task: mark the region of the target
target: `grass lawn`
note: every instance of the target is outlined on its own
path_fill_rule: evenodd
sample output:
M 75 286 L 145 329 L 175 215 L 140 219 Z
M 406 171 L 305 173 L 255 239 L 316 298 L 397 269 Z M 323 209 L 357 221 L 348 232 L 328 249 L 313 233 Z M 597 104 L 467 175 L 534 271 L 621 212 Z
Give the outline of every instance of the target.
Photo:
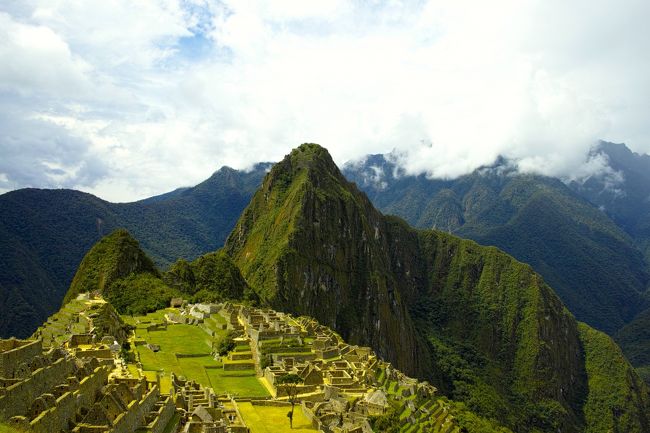
M 293 424 L 293 429 L 290 428 L 287 416 L 287 412 L 291 409 L 287 407 L 254 406 L 247 402 L 237 403 L 241 414 L 245 422 L 251 433 L 312 433 L 316 431 L 308 420 L 303 414 L 301 408 L 297 405 L 294 411 Z
M 225 371 L 221 368 L 209 368 L 205 370 L 209 378 L 212 387 L 216 394 L 229 393 L 242 397 L 267 397 L 270 395 L 266 389 L 259 381 L 254 370 L 229 371 Z
M 224 393 L 231 393 L 239 396 L 254 397 L 265 397 L 270 395 L 266 389 L 258 380 L 254 370 L 232 371 L 224 371 L 221 364 L 209 356 L 211 337 L 200 328 L 192 325 L 178 324 L 168 326 L 166 330 L 154 331 L 147 331 L 143 329 L 136 330 L 137 336 L 152 344 L 160 345 L 160 351 L 154 353 L 144 345 L 136 346 L 143 369 L 150 380 L 156 380 L 156 372 L 164 371 L 161 377 L 161 392 L 169 391 L 170 381 L 169 376 L 171 372 L 189 380 L 193 380 L 204 386 L 211 386 L 217 394 Z M 175 355 L 194 355 L 189 357 Z M 250 351 L 249 346 L 244 347 Z
M 155 372 L 164 371 L 161 381 L 161 387 L 163 392 L 168 389 L 166 385 L 169 381 L 169 374 L 172 372 L 209 387 L 210 383 L 202 365 L 219 365 L 209 356 L 210 348 L 209 344 L 210 338 L 203 330 L 195 326 L 179 324 L 177 325 L 169 325 L 166 330 L 147 332 L 143 330 L 138 330 L 137 335 L 149 343 L 160 345 L 160 351 L 154 352 L 144 345 L 135 347 L 139 353 L 142 366 L 149 378 L 152 372 L 155 380 Z M 201 357 L 177 358 L 176 354 L 189 355 L 206 355 Z
M 205 366 L 214 365 L 216 362 L 210 357 L 202 357 L 198 358 L 177 358 L 180 368 L 180 370 L 185 377 L 193 380 L 204 386 L 211 386 L 210 380 L 206 372 Z
M 158 310 L 154 312 L 147 314 L 143 316 L 135 316 L 123 315 L 121 316 L 125 323 L 135 326 L 140 327 L 145 327 L 153 324 L 165 322 L 164 315 L 170 312 L 178 312 L 178 310 L 173 308 L 165 308 L 167 309 Z
M 210 336 L 197 326 L 182 324 L 177 324 L 173 325 L 169 325 L 166 330 L 154 331 L 149 331 L 145 337 L 148 343 L 160 345 L 160 352 L 176 354 L 186 354 L 190 355 L 203 354 L 209 354 L 211 351 L 211 344 L 212 340 Z

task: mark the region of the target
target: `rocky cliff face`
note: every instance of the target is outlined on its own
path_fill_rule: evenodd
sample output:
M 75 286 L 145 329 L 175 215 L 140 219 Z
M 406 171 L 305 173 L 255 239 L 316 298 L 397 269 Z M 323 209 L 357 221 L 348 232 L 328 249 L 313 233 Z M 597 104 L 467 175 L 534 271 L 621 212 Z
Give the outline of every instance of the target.
M 384 216 L 373 208 L 365 195 L 343 177 L 325 149 L 311 143 L 300 146 L 271 170 L 229 237 L 225 248 L 262 300 L 277 309 L 314 316 L 353 343 L 367 344 L 404 371 L 433 381 L 446 395 L 465 402 L 469 408 L 519 431 L 589 431 L 595 422 L 593 412 L 585 413 L 584 400 L 600 398 L 591 386 L 592 380 L 610 380 L 587 367 L 584 343 L 575 320 L 554 293 L 531 268 L 500 251 L 435 231 L 416 231 L 398 218 Z M 623 409 L 634 422 L 631 431 L 643 431 L 647 402 L 640 398 L 633 409 Z M 617 383 L 622 389 L 645 386 L 636 379 Z M 600 340 L 591 338 L 589 354 Z M 604 352 L 612 348 L 601 343 Z M 611 418 L 613 412 L 598 415 Z

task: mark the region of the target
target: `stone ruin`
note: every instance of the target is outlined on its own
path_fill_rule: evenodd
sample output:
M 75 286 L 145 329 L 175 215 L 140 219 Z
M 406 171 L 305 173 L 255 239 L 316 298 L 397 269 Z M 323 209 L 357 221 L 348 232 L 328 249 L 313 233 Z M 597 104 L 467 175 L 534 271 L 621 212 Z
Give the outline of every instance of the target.
M 174 406 L 169 396 L 163 398 L 155 384 L 149 384 L 145 380 L 125 381 L 118 379 L 108 379 L 113 367 L 95 358 L 79 358 L 64 349 L 54 348 L 44 350 L 40 340 L 11 340 L 0 340 L 0 419 L 18 428 L 38 433 L 63 432 L 85 433 L 107 431 L 118 433 L 132 432 L 141 427 L 145 427 L 156 433 L 163 431 L 174 412 Z
M 223 396 L 218 398 L 210 388 L 205 388 L 192 381 L 187 381 L 177 377 L 172 372 L 171 379 L 175 396 L 175 405 L 181 413 L 184 425 L 182 433 L 248 433 L 249 429 L 245 424 L 234 399 Z

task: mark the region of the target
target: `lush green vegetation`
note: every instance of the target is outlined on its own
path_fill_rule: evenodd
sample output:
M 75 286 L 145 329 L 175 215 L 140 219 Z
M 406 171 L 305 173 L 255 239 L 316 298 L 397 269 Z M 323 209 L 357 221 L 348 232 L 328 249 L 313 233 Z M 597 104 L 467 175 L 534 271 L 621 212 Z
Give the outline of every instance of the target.
M 181 259 L 162 278 L 153 263 L 139 247 L 138 242 L 125 230 L 121 229 L 101 239 L 88 253 L 84 258 L 65 299 L 72 299 L 81 292 L 94 291 L 101 293 L 121 314 L 140 315 L 167 307 L 174 296 L 188 298 L 192 302 L 218 302 L 229 299 L 253 301 L 258 298 L 247 285 L 239 270 L 227 255 L 221 251 L 207 254 L 190 263 Z
M 110 284 L 104 292 L 105 298 L 111 302 L 120 313 L 125 314 L 133 314 L 138 315 L 164 308 L 170 304 L 170 300 L 174 297 L 180 296 L 179 292 L 169 287 L 158 277 L 149 273 L 143 273 L 141 274 L 132 274 L 125 278 L 120 279 Z
M 637 369 L 646 382 L 650 383 L 650 310 L 646 310 L 638 315 L 633 321 L 624 327 L 616 334 L 615 338 L 628 359 Z
M 8 426 L 4 424 L 0 424 L 0 433 L 22 433 L 22 430 L 18 430 L 12 427 Z
M 219 302 L 230 299 L 245 300 L 253 301 L 257 299 L 256 294 L 250 288 L 244 279 L 239 269 L 225 252 L 221 250 L 203 255 L 190 263 L 183 259 L 178 260 L 163 276 L 164 281 L 181 292 L 189 296 L 191 302 Z
M 276 308 L 299 314 L 308 314 L 333 327 L 346 339 L 372 346 L 402 370 L 431 380 L 446 395 L 464 403 L 464 408 L 487 419 L 487 425 L 505 425 L 515 431 L 579 431 L 591 427 L 592 419 L 583 415 L 589 385 L 577 323 L 549 286 L 531 268 L 496 249 L 434 231 L 415 231 L 398 218 L 383 216 L 374 210 L 367 199 L 343 178 L 323 148 L 304 144 L 275 166 L 237 224 L 225 245 L 250 285 Z M 500 194 L 480 182 L 478 173 L 474 185 L 477 189 L 473 218 L 484 223 L 483 228 L 509 221 L 515 208 L 546 217 L 540 204 L 549 199 L 567 215 L 584 206 L 554 193 L 557 182 L 525 176 L 501 186 Z M 589 248 L 599 246 L 591 241 L 601 237 L 616 254 L 625 254 L 627 237 L 608 222 L 585 210 L 566 222 L 581 238 L 569 238 L 571 243 L 588 242 Z M 646 271 L 636 269 L 637 275 L 625 269 L 612 274 L 622 285 Z M 632 419 L 648 409 L 641 400 L 624 409 Z M 490 203 L 501 203 L 488 215 L 482 215 L 480 209 Z M 467 415 L 467 425 L 480 423 Z M 627 384 L 630 390 L 644 384 Z M 642 261 L 638 254 L 630 260 Z
M 394 408 L 390 408 L 385 414 L 378 416 L 370 418 L 370 423 L 373 431 L 378 431 L 388 433 L 400 433 L 400 417 L 398 412 Z
M 119 279 L 142 273 L 149 273 L 157 277 L 158 273 L 153 263 L 140 248 L 138 243 L 126 230 L 120 229 L 103 238 L 96 244 L 89 251 L 84 257 L 64 299 L 64 304 L 73 299 L 80 293 L 95 291 L 102 293 Z M 121 307 L 115 306 L 119 311 Z
M 579 330 L 585 353 L 585 366 L 588 379 L 589 392 L 584 408 L 584 415 L 588 427 L 585 432 L 617 431 L 622 432 L 645 432 L 650 431 L 650 422 L 649 415 L 650 399 L 647 388 L 639 376 L 630 365 L 612 339 L 603 333 L 594 330 L 583 324 L 579 324 Z
M 236 344 L 233 339 L 233 333 L 228 331 L 220 341 L 217 346 L 217 350 L 220 356 L 225 356 L 229 352 L 235 349 Z
M 102 236 L 123 226 L 139 240 L 143 249 L 160 268 L 165 268 L 181 257 L 190 260 L 222 246 L 237 219 L 269 168 L 269 164 L 259 164 L 249 173 L 224 167 L 204 182 L 194 187 L 181 189 L 165 195 L 133 203 L 109 203 L 89 194 L 70 190 L 23 189 L 0 195 L 0 255 L 2 262 L 0 269 L 0 304 L 4 305 L 0 318 L 0 337 L 16 336 L 25 337 L 31 334 L 45 319 L 59 308 L 83 257 Z
M 507 161 L 497 161 L 494 166 L 481 168 L 473 173 L 451 180 L 429 179 L 424 176 L 404 176 L 393 162 L 381 155 L 373 155 L 361 164 L 349 165 L 343 170 L 346 176 L 357 183 L 370 197 L 375 205 L 384 212 L 401 216 L 416 227 L 437 229 L 475 240 L 483 245 L 495 245 L 521 261 L 530 264 L 553 288 L 577 318 L 612 334 L 649 305 L 645 292 L 650 279 L 650 273 L 639 248 L 620 226 L 599 209 L 578 195 L 558 179 L 529 175 L 517 175 Z M 377 169 L 384 173 L 380 179 L 373 175 Z M 641 201 L 650 194 L 650 187 L 647 192 Z
M 461 431 L 487 433 L 511 433 L 511 430 L 504 427 L 493 421 L 477 416 L 475 412 L 470 411 L 465 404 L 458 402 L 444 400 L 450 406 L 450 410 L 454 417 Z M 533 432 L 536 431 L 532 428 L 528 431 Z

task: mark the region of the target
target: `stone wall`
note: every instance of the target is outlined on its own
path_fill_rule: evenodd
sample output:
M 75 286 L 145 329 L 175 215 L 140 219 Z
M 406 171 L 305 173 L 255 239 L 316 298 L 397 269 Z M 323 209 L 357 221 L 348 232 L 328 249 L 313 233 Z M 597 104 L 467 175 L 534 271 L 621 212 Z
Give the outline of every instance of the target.
M 63 383 L 67 383 L 67 377 L 71 375 L 75 369 L 74 363 L 64 358 L 60 358 L 48 366 L 38 369 L 31 373 L 30 377 L 25 380 L 6 388 L 4 396 L 0 397 L 0 419 L 7 419 L 17 415 L 22 415 L 27 413 L 33 401 L 42 394 L 48 392 L 55 386 Z
M 33 357 L 42 355 L 42 344 L 41 340 L 23 340 L 9 339 L 7 340 L 0 340 L 0 377 L 9 379 L 14 377 L 14 373 L 22 363 L 29 363 Z
M 43 412 L 30 422 L 30 429 L 36 433 L 47 433 L 67 430 L 69 421 L 74 418 L 76 414 L 82 407 L 89 408 L 93 403 L 97 393 L 107 382 L 110 369 L 106 367 L 98 367 L 92 374 L 82 379 L 77 390 L 65 393 L 56 400 L 56 405 Z
M 167 426 L 176 412 L 176 408 L 172 399 L 171 396 L 168 396 L 163 403 L 161 407 L 158 412 L 158 415 L 154 421 L 148 425 L 148 429 L 149 429 L 151 433 L 160 433 L 164 432 Z
M 135 431 L 143 425 L 146 417 L 152 410 L 160 395 L 158 387 L 154 385 L 152 389 L 139 401 L 135 400 L 130 403 L 127 412 L 120 414 L 114 420 L 112 432 L 115 433 L 131 433 Z
M 246 370 L 254 369 L 255 365 L 252 359 L 250 363 L 244 362 L 229 362 L 225 361 L 223 364 L 223 370 L 227 371 Z

